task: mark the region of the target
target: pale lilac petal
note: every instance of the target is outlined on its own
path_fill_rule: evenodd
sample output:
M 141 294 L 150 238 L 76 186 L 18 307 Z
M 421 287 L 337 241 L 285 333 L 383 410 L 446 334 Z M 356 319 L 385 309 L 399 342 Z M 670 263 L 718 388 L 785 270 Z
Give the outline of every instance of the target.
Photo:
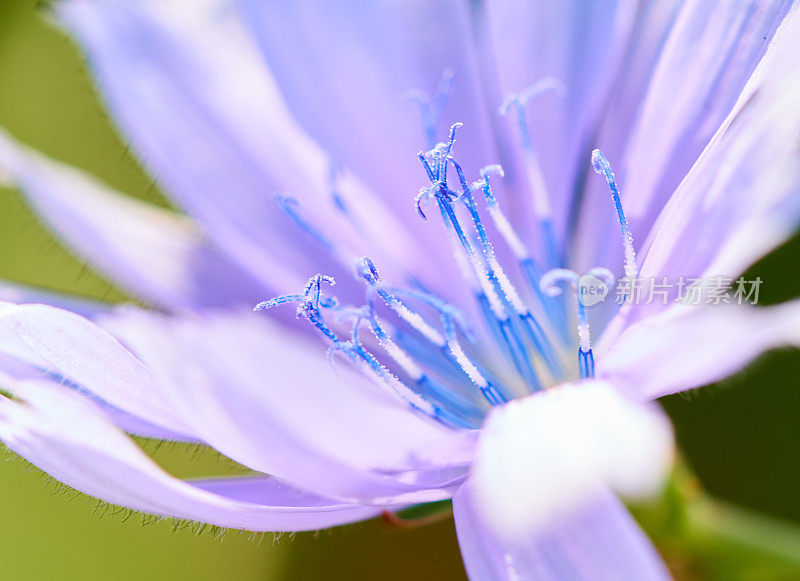
M 316 343 L 288 335 L 283 328 L 256 313 L 180 319 L 139 312 L 127 319 L 121 316 L 106 322 L 147 361 L 148 368 L 104 330 L 78 315 L 43 305 L 4 305 L 0 315 L 0 352 L 67 379 L 115 407 L 170 430 L 208 443 L 241 463 L 262 472 L 284 477 L 306 489 L 349 500 L 357 498 L 376 504 L 418 502 L 448 498 L 464 474 L 473 440 L 413 412 L 410 407 L 345 366 L 334 374 L 320 349 L 318 360 L 313 357 Z
M 800 303 L 796 301 L 773 307 L 708 306 L 700 308 L 677 306 L 656 316 L 650 317 L 628 328 L 612 343 L 597 351 L 597 373 L 599 378 L 606 379 L 632 397 L 639 399 L 653 399 L 667 394 L 698 387 L 720 380 L 742 368 L 764 351 L 784 346 L 800 346 Z
M 111 503 L 164 516 L 190 519 L 221 526 L 252 530 L 289 531 L 317 529 L 369 518 L 377 514 L 380 509 L 343 504 L 298 491 L 276 480 L 264 477 L 248 479 L 214 480 L 193 484 L 172 477 L 157 466 L 126 436 L 105 419 L 99 411 L 79 395 L 47 382 L 26 381 L 3 386 L 25 402 L 20 403 L 4 398 L 0 399 L 0 438 L 8 447 L 65 484 Z
M 631 193 L 625 197 L 626 211 L 632 220 L 653 220 L 659 208 L 685 175 L 732 108 L 744 86 L 764 54 L 776 30 L 793 3 L 789 0 L 739 0 L 714 2 L 689 2 L 683 8 L 663 49 L 644 100 L 638 123 L 630 139 L 625 189 Z
M 638 245 L 644 242 L 659 213 L 733 108 L 792 4 L 790 0 L 738 0 L 731 2 L 686 2 L 678 13 L 652 70 L 646 92 L 640 95 L 638 104 L 629 100 L 623 113 L 617 117 L 611 116 L 596 144 L 608 154 L 621 185 L 623 206 Z M 578 254 L 581 266 L 600 264 L 617 270 L 622 261 L 622 248 L 610 234 L 619 226 L 604 181 L 590 175 L 582 213 Z M 627 77 L 622 77 L 622 90 L 631 83 Z M 624 146 L 617 140 L 620 135 L 625 136 Z M 708 241 L 715 237 L 706 235 Z
M 112 309 L 111 304 L 98 302 L 88 299 L 71 296 L 52 291 L 14 283 L 4 280 L 0 280 L 0 302 L 23 303 L 42 303 L 71 311 L 87 317 Z
M 645 286 L 666 281 L 670 288 L 667 299 L 646 300 L 648 290 L 644 290 L 645 299 L 624 307 L 611 322 L 602 337 L 603 344 L 609 345 L 629 326 L 669 309 L 677 298 L 681 279 L 686 286 L 694 279 L 733 280 L 751 264 L 784 241 L 795 231 L 800 221 L 800 162 L 796 154 L 797 136 L 800 132 L 800 110 L 795 106 L 800 98 L 800 68 L 796 56 L 800 50 L 800 13 L 794 11 L 783 23 L 766 55 L 748 83 L 732 112 L 663 210 L 646 243 L 640 274 Z
M 419 262 L 420 248 L 393 214 L 346 171 L 339 180 L 338 188 L 355 220 L 338 210 L 328 179 L 332 160 L 293 120 L 276 85 L 227 2 L 214 0 L 192 3 L 146 1 L 142 2 L 71 0 L 60 5 L 59 12 L 90 55 L 89 62 L 111 110 L 145 164 L 179 205 L 201 221 L 212 239 L 251 274 L 267 283 L 276 293 L 295 292 L 310 274 L 329 269 L 329 263 L 339 259 L 349 271 L 351 259 L 370 252 L 380 267 L 395 266 L 402 272 Z M 290 195 L 300 200 L 302 213 L 336 242 L 331 256 L 275 205 L 276 195 Z M 397 194 L 406 197 L 409 217 L 413 215 L 413 190 Z M 428 264 L 427 272 L 435 277 L 437 270 Z
M 655 405 L 641 405 L 622 396 L 609 383 L 585 381 L 578 384 L 567 384 L 511 402 L 493 410 L 485 422 L 470 479 L 476 500 L 496 534 L 508 540 L 526 539 L 532 534 L 545 530 L 600 491 L 609 488 L 627 497 L 645 497 L 658 491 L 670 469 L 673 455 L 672 431 L 666 415 Z
M 145 420 L 117 407 L 111 405 L 100 398 L 82 389 L 77 390 L 93 401 L 103 412 L 108 419 L 117 427 L 130 435 L 162 441 L 182 442 L 196 444 L 204 444 L 195 437 L 166 428 Z
M 485 522 L 471 487 L 467 484 L 454 496 L 453 506 L 457 535 L 469 577 L 476 581 L 557 581 L 568 578 L 573 581 L 618 580 L 665 580 L 670 578 L 668 571 L 650 542 L 619 501 L 610 493 L 603 493 L 574 510 L 547 529 L 518 542 L 510 542 L 500 539 Z
M 333 497 L 375 503 L 447 498 L 470 462 L 475 443 L 469 432 L 450 430 L 411 410 L 409 405 L 354 370 L 341 358 L 334 369 L 327 361 L 322 343 L 290 334 L 262 313 L 215 314 L 202 317 L 171 318 L 129 309 L 101 322 L 131 348 L 156 374 L 164 396 L 201 439 L 237 461 L 256 470 L 284 478 L 302 488 Z M 415 496 L 420 489 L 433 489 Z
M 800 132 L 800 111 L 796 105 L 800 96 L 800 65 L 796 56 L 800 50 L 800 14 L 796 11 L 784 22 L 764 60 L 754 74 L 732 112 L 665 208 L 656 224 L 641 271 L 642 277 L 663 276 L 736 275 L 791 234 L 797 225 L 800 212 L 800 167 L 796 153 L 797 136 Z
M 563 83 L 566 90 L 563 96 L 551 91 L 534 98 L 526 108 L 534 149 L 546 183 L 557 227 L 561 232 L 566 226 L 570 205 L 576 191 L 582 187 L 582 170 L 588 166 L 590 146 L 620 66 L 636 14 L 636 2 L 629 0 L 606 0 L 588 3 L 580 0 L 550 0 L 531 2 L 502 0 L 485 3 L 486 20 L 490 29 L 502 98 L 513 92 L 521 92 L 543 78 L 553 77 Z M 508 121 L 516 145 L 520 143 L 513 111 Z M 499 101 L 491 104 L 494 109 L 500 106 Z M 508 179 L 515 179 L 513 173 L 509 172 Z M 483 50 L 491 50 L 492 46 L 485 46 Z
M 11 382 L 25 380 L 46 380 L 53 383 L 57 383 L 67 389 L 81 394 L 92 401 L 117 427 L 132 435 L 153 439 L 199 443 L 197 439 L 142 419 L 130 413 L 112 405 L 78 385 L 51 371 L 49 372 L 31 365 L 22 360 L 9 355 L 0 355 L 0 382 Z
M 42 371 L 56 374 L 87 390 L 109 404 L 145 420 L 182 434 L 192 434 L 187 424 L 182 421 L 161 394 L 152 373 L 114 338 L 101 328 L 77 314 L 44 305 L 15 305 L 3 302 L 0 306 L 0 353 L 33 366 Z
M 30 357 L 9 355 L 8 350 L 0 349 L 4 354 L 0 355 L 0 382 L 11 382 L 23 380 L 45 380 L 62 385 L 66 389 L 80 393 L 92 401 L 117 427 L 130 434 L 147 438 L 198 443 L 197 439 L 145 420 L 110 404 L 106 401 L 77 384 L 65 378 L 59 373 L 37 366 L 25 360 L 34 361 Z
M 469 9 L 466 3 L 455 0 L 432 2 L 421 0 L 330 3 L 324 0 L 279 4 L 250 0 L 238 0 L 246 21 L 255 31 L 268 67 L 274 74 L 291 110 L 302 124 L 330 153 L 361 176 L 373 190 L 382 194 L 407 220 L 414 220 L 412 197 L 427 180 L 415 153 L 429 149 L 416 104 L 404 97 L 410 91 L 422 91 L 433 97 L 445 69 L 454 72 L 453 91 L 438 126 L 437 139 L 443 141 L 452 122 L 464 122 L 455 154 L 471 176 L 487 163 L 496 163 L 472 38 Z
M 264 288 L 220 255 L 218 251 L 203 240 L 202 233 L 191 221 L 174 213 L 136 200 L 113 191 L 105 185 L 75 169 L 51 160 L 19 144 L 0 129 L 0 168 L 27 197 L 34 209 L 62 239 L 68 246 L 129 292 L 158 306 L 171 308 L 211 306 L 241 302 L 253 303 L 264 297 Z

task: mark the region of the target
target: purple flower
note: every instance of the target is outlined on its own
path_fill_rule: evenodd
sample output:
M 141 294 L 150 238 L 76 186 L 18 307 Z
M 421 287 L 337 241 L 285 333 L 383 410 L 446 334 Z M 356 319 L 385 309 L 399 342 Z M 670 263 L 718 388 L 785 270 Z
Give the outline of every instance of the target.
M 4 303 L 0 315 L 3 386 L 15 399 L 0 398 L 0 438 L 13 450 L 75 489 L 136 510 L 252 530 L 309 530 L 351 522 L 405 506 L 452 498 L 458 536 L 469 574 L 476 579 L 664 578 L 667 570 L 614 494 L 635 497 L 656 490 L 673 456 L 669 423 L 651 399 L 715 381 L 740 368 L 765 349 L 800 342 L 800 308 L 794 303 L 759 309 L 709 291 L 710 281 L 731 279 L 794 232 L 800 210 L 797 137 L 800 132 L 800 18 L 790 2 L 537 2 L 374 2 L 344 7 L 327 2 L 187 1 L 71 0 L 58 5 L 58 15 L 82 44 L 112 114 L 143 161 L 187 217 L 118 195 L 88 176 L 42 157 L 0 133 L 0 168 L 67 244 L 152 308 L 107 307 L 8 289 L 15 304 Z M 188 482 L 169 476 L 146 457 L 125 433 L 210 445 L 254 472 L 252 476 Z M 703 301 L 686 305 L 684 280 L 702 281 Z

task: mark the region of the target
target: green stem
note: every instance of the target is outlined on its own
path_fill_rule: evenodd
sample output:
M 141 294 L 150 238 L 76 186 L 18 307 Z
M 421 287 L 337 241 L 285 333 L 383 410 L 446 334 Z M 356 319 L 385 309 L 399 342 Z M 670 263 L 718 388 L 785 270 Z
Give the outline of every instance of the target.
M 686 514 L 689 532 L 714 538 L 716 541 L 738 546 L 743 549 L 759 553 L 766 557 L 771 557 L 800 567 L 800 526 L 783 521 L 703 495 L 688 504 Z

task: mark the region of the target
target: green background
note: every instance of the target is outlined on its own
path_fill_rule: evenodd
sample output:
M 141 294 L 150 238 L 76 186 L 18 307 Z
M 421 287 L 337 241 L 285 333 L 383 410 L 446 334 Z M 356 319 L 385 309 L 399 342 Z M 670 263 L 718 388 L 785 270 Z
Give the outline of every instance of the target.
M 313 534 L 254 539 L 231 530 L 223 539 L 173 528 L 165 521 L 144 525 L 138 516 L 123 521 L 123 515 L 96 508 L 96 501 L 60 488 L 10 453 L 0 467 L 0 576 L 4 579 L 169 579 L 173 580 L 306 578 L 421 579 L 464 578 L 451 519 L 432 526 L 404 530 L 375 521 Z M 753 514 L 696 504 L 684 511 L 690 477 L 681 477 L 661 502 L 636 512 L 680 578 L 800 579 L 800 539 L 791 523 L 800 521 L 800 437 L 798 377 L 800 358 L 794 350 L 767 355 L 742 373 L 719 384 L 663 401 L 674 422 L 686 463 L 709 493 L 785 520 L 783 526 Z M 87 75 L 79 52 L 65 36 L 48 23 L 49 15 L 30 0 L 0 0 L 0 124 L 21 140 L 51 156 L 88 170 L 125 193 L 163 204 L 163 198 L 129 153 L 108 119 Z M 81 295 L 121 300 L 126 297 L 60 246 L 37 221 L 14 191 L 0 188 L 0 278 Z M 800 295 L 800 282 L 794 269 L 800 255 L 800 240 L 796 239 L 754 267 L 763 280 L 762 298 L 772 303 Z M 157 448 L 144 444 L 160 463 L 181 477 L 223 472 L 231 467 L 213 454 L 175 446 Z

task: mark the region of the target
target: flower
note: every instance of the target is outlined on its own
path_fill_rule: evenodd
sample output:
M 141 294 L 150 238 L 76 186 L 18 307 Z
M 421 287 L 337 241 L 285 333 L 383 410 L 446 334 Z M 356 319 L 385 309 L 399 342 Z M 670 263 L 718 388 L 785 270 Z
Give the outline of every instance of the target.
M 800 343 L 796 302 L 769 308 L 676 302 L 674 288 L 660 301 L 635 301 L 633 282 L 734 276 L 795 231 L 798 215 L 800 109 L 800 18 L 790 2 L 661 3 L 607 2 L 588 8 L 580 2 L 376 2 L 346 9 L 323 2 L 272 5 L 248 0 L 191 2 L 70 0 L 59 5 L 58 16 L 80 40 L 111 111 L 139 155 L 187 217 L 124 197 L 85 175 L 43 157 L 0 134 L 0 168 L 65 242 L 153 308 L 77 304 L 5 304 L 0 312 L 3 387 L 14 397 L 0 399 L 0 438 L 12 449 L 73 488 L 136 510 L 253 530 L 307 530 L 351 522 L 409 505 L 451 498 L 466 567 L 473 578 L 663 578 L 666 569 L 613 493 L 634 497 L 656 489 L 673 454 L 669 424 L 650 399 L 724 378 L 767 348 Z M 169 476 L 146 457 L 125 433 L 210 445 L 258 474 L 246 477 L 188 482 Z M 585 292 L 607 293 L 620 273 L 623 301 L 586 299 Z M 29 303 L 26 289 L 16 289 L 16 303 Z M 321 333 L 333 366 L 318 346 Z

